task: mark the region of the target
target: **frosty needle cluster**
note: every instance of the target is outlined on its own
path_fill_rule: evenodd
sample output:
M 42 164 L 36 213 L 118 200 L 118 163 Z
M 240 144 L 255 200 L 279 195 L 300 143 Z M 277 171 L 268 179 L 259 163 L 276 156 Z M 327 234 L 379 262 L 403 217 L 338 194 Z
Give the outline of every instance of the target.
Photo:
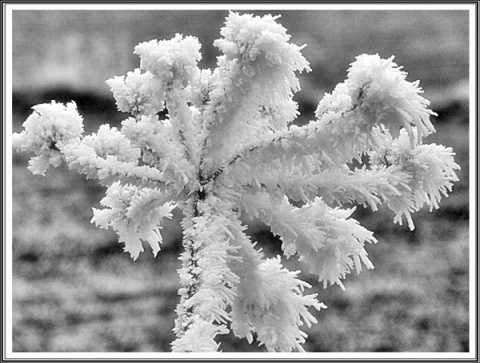
M 429 120 L 431 113 L 417 83 L 406 82 L 406 74 L 391 59 L 382 59 L 377 55 L 360 55 L 349 69 L 348 78 L 320 101 L 313 121 L 302 127 L 291 125 L 298 112 L 292 97 L 300 88 L 295 72 L 309 71 L 309 65 L 300 52 L 302 48 L 290 43 L 286 30 L 270 15 L 260 17 L 230 13 L 215 45 L 222 53 L 214 70 L 198 68 L 200 45 L 196 38 L 177 35 L 171 40 L 143 42 L 134 49 L 140 59 L 140 68 L 107 81 L 121 111 L 131 113 L 119 129 L 103 124 L 95 135 L 83 136 L 83 123 L 74 103 L 37 105 L 24 124 L 24 132 L 12 135 L 14 149 L 35 153 L 28 168 L 34 173 L 43 175 L 50 165 L 57 166 L 64 161 L 73 169 L 108 186 L 102 210 L 94 210 L 93 222 L 104 228 L 112 227 L 135 260 L 147 242 L 155 255 L 160 250 L 162 219 L 169 218 L 174 207 L 182 208 L 184 234 L 179 296 L 173 351 L 217 351 L 216 336 L 230 331 L 252 343 L 254 337 L 270 351 L 301 351 L 306 337 L 300 326 L 317 322 L 310 310 L 323 308 L 314 295 L 304 295 L 303 289 L 310 286 L 282 267 L 280 258 L 267 259 L 252 243 L 239 219 L 241 213 L 260 219 L 282 240 L 282 248 L 286 257 L 295 256 L 325 285 L 338 284 L 353 270 L 373 267 L 364 248 L 365 243 L 376 242 L 372 234 L 351 217 L 353 210 L 342 206 L 353 202 L 374 209 L 385 203 L 395 214 L 394 221 L 401 224 L 404 216 L 410 228 L 414 228 L 411 214 L 426 205 L 433 209 L 457 180 L 452 149 L 439 145 L 422 143 L 423 138 L 435 130 Z M 160 120 L 158 113 L 168 109 L 167 117 Z M 349 166 L 354 159 L 362 165 L 354 169 Z

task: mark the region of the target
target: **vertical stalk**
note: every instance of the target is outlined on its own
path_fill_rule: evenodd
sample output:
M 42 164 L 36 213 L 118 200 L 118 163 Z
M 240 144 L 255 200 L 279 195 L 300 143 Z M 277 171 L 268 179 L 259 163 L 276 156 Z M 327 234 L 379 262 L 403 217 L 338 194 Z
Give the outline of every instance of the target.
M 176 310 L 178 315 L 175 326 L 175 331 L 177 338 L 172 344 L 173 352 L 214 351 L 218 350 L 218 343 L 214 340 L 218 334 L 226 334 L 229 330 L 226 325 L 231 319 L 227 308 L 233 304 L 239 279 L 237 275 L 231 271 L 231 264 L 235 256 L 236 248 L 232 240 L 234 237 L 229 230 L 231 215 L 230 206 L 223 206 L 209 190 L 201 188 L 197 190 L 190 199 L 185 210 L 185 217 L 182 222 L 184 230 L 184 251 L 181 256 L 182 267 L 179 271 L 181 287 L 179 291 L 180 301 Z
M 185 217 L 182 222 L 182 226 L 184 231 L 184 236 L 183 243 L 184 251 L 181 256 L 182 266 L 180 272 L 180 278 L 181 288 L 179 289 L 180 301 L 176 309 L 177 317 L 175 328 L 175 332 L 177 339 L 181 338 L 188 329 L 192 322 L 192 318 L 194 306 L 187 306 L 186 302 L 192 298 L 198 290 L 200 283 L 201 285 L 200 277 L 197 271 L 198 267 L 198 260 L 197 256 L 199 251 L 202 246 L 195 243 L 191 235 L 187 235 L 187 231 L 189 231 L 196 228 L 195 223 L 195 218 L 199 217 L 200 213 L 198 207 L 199 202 L 205 200 L 205 195 L 196 190 L 184 210 Z

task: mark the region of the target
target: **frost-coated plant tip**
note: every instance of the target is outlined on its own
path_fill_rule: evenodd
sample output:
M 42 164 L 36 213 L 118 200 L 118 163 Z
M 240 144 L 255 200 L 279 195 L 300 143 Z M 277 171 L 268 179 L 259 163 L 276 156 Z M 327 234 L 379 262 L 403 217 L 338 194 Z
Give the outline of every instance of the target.
M 104 124 L 93 135 L 83 136 L 83 123 L 74 103 L 37 105 L 24 124 L 24 132 L 12 135 L 14 149 L 35 153 L 28 168 L 34 173 L 44 174 L 50 165 L 58 166 L 63 159 L 71 168 L 108 187 L 100 210 L 94 209 L 92 222 L 103 228 L 112 227 L 134 260 L 144 250 L 145 242 L 155 255 L 160 251 L 162 222 L 176 206 L 183 210 L 182 226 L 184 233 L 179 295 L 173 352 L 214 351 L 220 348 L 215 336 L 231 331 L 238 337 L 257 342 L 269 351 L 301 351 L 307 335 L 299 327 L 316 323 L 315 311 L 326 307 L 304 291 L 309 285 L 282 266 L 280 257 L 268 259 L 254 246 L 239 218 L 241 212 L 263 222 L 281 239 L 284 256 L 298 258 L 324 285 L 339 284 L 351 272 L 373 267 L 363 245 L 376 241 L 373 234 L 351 217 L 353 210 L 343 207 L 353 202 L 375 210 L 383 203 L 395 213 L 394 222 L 402 224 L 405 217 L 410 228 L 415 228 L 411 214 L 425 206 L 438 209 L 440 199 L 451 191 L 459 166 L 454 162 L 452 148 L 421 142 L 425 136 L 435 131 L 429 119 L 432 114 L 417 82 L 406 81 L 406 73 L 390 59 L 363 54 L 352 63 L 346 80 L 320 101 L 313 121 L 302 127 L 291 125 L 299 113 L 292 96 L 301 88 L 295 72 L 310 71 L 309 64 L 301 53 L 302 47 L 289 43 L 290 37 L 274 16 L 241 15 L 231 12 L 215 45 L 222 53 L 214 70 L 198 68 L 200 45 L 196 37 L 177 35 L 171 40 L 155 40 L 137 45 L 134 52 L 140 57 L 140 68 L 107 81 L 120 110 L 131 114 L 118 129 Z M 169 111 L 162 120 L 157 114 L 164 109 Z M 348 166 L 354 159 L 360 166 L 354 169 Z

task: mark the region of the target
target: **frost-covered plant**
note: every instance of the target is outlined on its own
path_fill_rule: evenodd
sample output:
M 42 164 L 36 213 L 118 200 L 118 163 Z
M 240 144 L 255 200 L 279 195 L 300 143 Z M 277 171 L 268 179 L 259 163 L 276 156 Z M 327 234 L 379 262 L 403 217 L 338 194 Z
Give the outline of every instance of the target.
M 177 35 L 171 40 L 142 42 L 134 50 L 140 58 L 140 68 L 123 76 L 107 80 L 119 109 L 132 115 L 123 122 L 120 130 L 103 124 L 95 135 L 83 136 L 82 117 L 78 114 L 74 103 L 37 105 L 24 124 L 24 132 L 12 136 L 14 149 L 35 153 L 28 168 L 35 174 L 44 174 L 50 165 L 57 166 L 64 161 L 73 169 L 108 186 L 101 210 L 94 209 L 93 222 L 104 228 L 112 227 L 134 260 L 144 250 L 143 243 L 147 242 L 155 255 L 160 251 L 162 219 L 170 217 L 174 206 L 183 209 L 184 250 L 181 255 L 180 288 L 173 352 L 217 351 L 216 335 L 231 332 L 252 342 L 254 337 L 270 351 L 301 351 L 306 337 L 300 326 L 317 322 L 310 309 L 325 308 L 313 295 L 303 295 L 307 284 L 282 266 L 280 258 L 266 258 L 246 234 L 239 216 L 245 214 L 263 221 L 281 240 L 285 257 L 297 256 L 324 285 L 339 284 L 353 270 L 360 272 L 363 267 L 373 268 L 363 245 L 376 241 L 372 234 L 351 217 L 353 202 L 375 210 L 383 203 L 395 213 L 394 222 L 402 224 L 404 216 L 411 230 L 414 226 L 411 214 L 426 204 L 432 210 L 457 180 L 452 149 L 439 145 L 422 143 L 423 138 L 435 130 L 428 118 L 432 115 L 417 83 L 406 82 L 406 74 L 391 59 L 382 59 L 377 55 L 359 55 L 348 71 L 348 78 L 320 101 L 313 121 L 301 127 L 292 124 L 298 113 L 293 94 L 301 88 L 294 72 L 309 71 L 309 65 L 300 52 L 302 48 L 290 43 L 290 37 L 272 15 L 260 17 L 230 13 L 215 45 L 221 50 L 216 70 L 198 68 L 200 44 L 195 37 Z M 169 112 L 163 120 L 157 114 L 165 109 Z

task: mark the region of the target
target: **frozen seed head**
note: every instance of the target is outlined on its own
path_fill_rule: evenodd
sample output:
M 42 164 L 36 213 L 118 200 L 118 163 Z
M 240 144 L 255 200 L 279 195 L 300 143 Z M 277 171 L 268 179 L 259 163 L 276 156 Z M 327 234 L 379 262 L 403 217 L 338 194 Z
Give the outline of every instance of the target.
M 66 105 L 53 101 L 49 104 L 40 104 L 33 107 L 34 111 L 23 124 L 24 130 L 19 134 L 14 134 L 12 141 L 13 147 L 20 151 L 32 152 L 36 155 L 29 161 L 29 169 L 35 174 L 40 174 L 44 175 L 50 164 L 56 167 L 60 165 L 62 158 L 59 148 L 65 143 L 73 139 L 80 138 L 83 132 L 83 119 L 78 113 L 75 102 L 71 102 Z
M 164 40 L 160 41 L 154 40 L 147 42 L 141 43 L 135 47 L 134 53 L 140 56 L 140 68 L 151 72 L 161 80 L 167 84 L 177 81 L 181 83 L 185 83 L 191 80 L 201 56 L 200 50 L 201 46 L 197 38 L 190 36 L 184 37 L 178 33 L 175 37 L 170 40 Z

